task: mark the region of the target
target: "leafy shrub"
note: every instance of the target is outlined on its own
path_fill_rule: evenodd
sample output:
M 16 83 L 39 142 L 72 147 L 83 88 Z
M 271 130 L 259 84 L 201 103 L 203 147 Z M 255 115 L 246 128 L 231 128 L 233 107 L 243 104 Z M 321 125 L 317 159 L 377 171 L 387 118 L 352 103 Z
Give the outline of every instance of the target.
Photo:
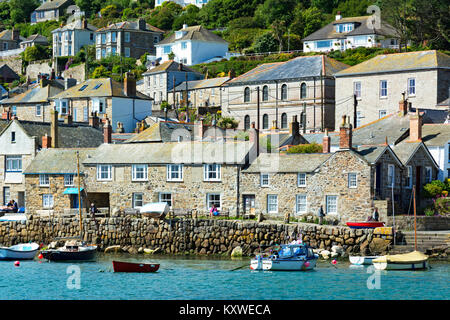
M 224 129 L 234 129 L 238 127 L 239 122 L 233 118 L 227 117 L 222 117 L 224 118 L 220 118 L 217 123 L 217 126 Z
M 287 153 L 293 154 L 296 153 L 321 153 L 322 151 L 322 145 L 320 145 L 316 143 L 311 143 L 313 144 L 304 144 L 290 147 L 287 151 Z
M 426 184 L 423 188 L 423 192 L 422 193 L 423 197 L 428 198 L 435 198 L 435 197 L 443 194 L 443 191 L 448 191 L 448 185 L 445 183 L 439 180 L 435 180 L 430 183 Z
M 446 197 L 438 197 L 438 198 L 434 200 L 434 210 L 440 215 L 449 215 L 450 213 L 450 198 Z
M 434 216 L 434 210 L 432 208 L 428 207 L 426 208 L 425 208 L 424 212 L 426 216 Z

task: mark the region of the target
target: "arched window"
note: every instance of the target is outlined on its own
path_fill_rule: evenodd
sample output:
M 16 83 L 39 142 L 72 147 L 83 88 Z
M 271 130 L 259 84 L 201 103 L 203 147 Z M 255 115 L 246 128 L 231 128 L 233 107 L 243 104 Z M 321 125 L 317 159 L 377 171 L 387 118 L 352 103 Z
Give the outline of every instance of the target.
M 250 88 L 248 87 L 247 86 L 244 90 L 244 102 L 250 102 Z
M 307 95 L 307 88 L 306 83 L 302 83 L 300 89 L 300 97 L 301 99 L 305 99 Z
M 281 100 L 287 100 L 287 85 L 285 84 L 284 83 L 281 87 Z
M 250 129 L 250 116 L 248 115 L 246 115 L 244 119 L 244 130 L 246 130 Z
M 263 117 L 263 129 L 268 129 L 269 127 L 269 119 L 267 114 L 264 114 Z
M 287 115 L 286 113 L 282 113 L 281 118 L 281 128 L 287 128 Z
M 269 92 L 268 87 L 266 84 L 264 87 L 263 85 L 263 95 L 262 100 L 264 101 L 268 101 Z

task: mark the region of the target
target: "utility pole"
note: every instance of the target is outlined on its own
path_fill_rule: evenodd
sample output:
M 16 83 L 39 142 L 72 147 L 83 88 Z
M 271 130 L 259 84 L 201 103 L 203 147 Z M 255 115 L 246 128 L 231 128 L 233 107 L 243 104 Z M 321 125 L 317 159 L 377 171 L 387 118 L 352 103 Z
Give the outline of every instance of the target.
M 354 116 L 353 114 L 354 118 L 354 127 L 356 130 L 357 126 L 357 107 L 358 103 L 356 94 L 353 95 L 354 99 Z
M 278 128 L 278 81 L 275 81 L 276 85 L 276 120 L 275 125 L 276 123 L 276 128 Z
M 303 102 L 303 113 L 301 121 L 302 121 L 303 125 L 303 132 L 305 135 L 306 131 L 306 102 Z
M 324 129 L 324 93 L 323 82 L 323 78 L 322 69 L 320 72 L 321 90 L 321 130 L 323 133 Z
M 257 90 L 257 129 L 260 130 L 260 89 L 258 85 Z
M 314 132 L 316 131 L 316 77 L 313 77 L 314 82 L 313 87 L 314 85 L 314 99 L 313 106 L 314 110 L 313 114 L 313 118 Z

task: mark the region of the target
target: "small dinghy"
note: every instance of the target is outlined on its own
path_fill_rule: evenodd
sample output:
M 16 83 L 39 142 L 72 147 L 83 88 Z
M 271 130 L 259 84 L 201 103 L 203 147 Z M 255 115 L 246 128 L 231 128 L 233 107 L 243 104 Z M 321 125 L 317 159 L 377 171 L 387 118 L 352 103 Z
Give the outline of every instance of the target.
M 165 202 L 156 202 L 154 203 L 149 203 L 142 206 L 139 210 L 142 215 L 147 217 L 154 218 L 164 218 L 164 217 L 169 211 L 169 207 L 167 203 Z
M 380 256 L 350 256 L 349 259 L 350 263 L 354 265 L 372 265 L 374 259 L 380 258 Z
M 128 262 L 112 261 L 113 267 L 114 272 L 129 272 L 144 273 L 148 273 L 155 272 L 159 269 L 160 265 L 161 264 L 154 264 L 134 263 Z
M 428 261 L 428 256 L 418 251 L 414 251 L 409 253 L 404 254 L 390 255 L 383 256 L 377 259 L 373 260 L 373 264 L 376 270 L 421 270 L 429 268 Z
M 0 247 L 0 260 L 33 260 L 36 254 L 39 249 L 39 244 L 35 243 L 26 243 L 24 244 L 20 244 L 9 247 Z
M 358 229 L 373 228 L 382 227 L 386 224 L 384 222 L 373 221 L 369 221 L 365 222 L 347 222 L 346 225 L 353 229 Z

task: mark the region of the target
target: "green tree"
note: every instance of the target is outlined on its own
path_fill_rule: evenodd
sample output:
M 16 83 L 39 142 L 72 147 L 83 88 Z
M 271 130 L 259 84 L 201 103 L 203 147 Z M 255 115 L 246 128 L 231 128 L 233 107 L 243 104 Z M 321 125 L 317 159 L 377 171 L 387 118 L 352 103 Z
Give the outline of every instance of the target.
M 322 151 L 322 145 L 320 145 L 316 143 L 311 143 L 313 144 L 306 144 L 298 145 L 290 147 L 287 151 L 287 153 L 321 153 Z
M 321 12 L 326 13 L 331 13 L 333 9 L 334 8 L 338 5 L 339 1 L 340 0 L 311 0 L 311 7 L 314 7 L 320 10 Z
M 295 11 L 295 17 L 293 22 L 290 27 L 291 32 L 297 34 L 303 38 L 314 32 L 318 30 L 326 23 L 323 13 L 318 9 L 314 7 L 311 7 L 305 10 L 301 9 L 301 7 L 297 7 L 299 8 Z
M 278 47 L 277 41 L 274 37 L 272 32 L 267 32 L 255 39 L 255 41 L 252 47 L 254 51 L 259 53 L 266 52 L 272 52 L 277 51 Z
M 183 24 L 187 24 L 188 26 L 197 25 L 198 25 L 198 13 L 200 12 L 200 8 L 194 5 L 189 4 L 191 5 L 186 6 L 180 14 L 175 18 L 173 23 L 172 26 L 172 30 L 178 30 L 182 28 Z
M 101 78 L 110 77 L 111 73 L 111 72 L 106 69 L 102 64 L 101 66 L 100 66 L 96 68 L 95 69 L 91 76 L 93 78 Z
M 152 25 L 164 30 L 171 30 L 174 23 L 176 17 L 182 12 L 183 8 L 176 3 L 172 2 L 165 2 L 160 6 L 159 6 L 153 10 L 149 18 L 145 20 Z
M 28 63 L 33 61 L 40 60 L 48 59 L 49 57 L 49 53 L 46 47 L 40 46 L 41 45 L 37 45 L 30 47 L 26 48 L 24 52 L 22 53 L 23 59 L 24 61 L 28 62 Z
M 255 20 L 259 22 L 264 26 L 268 27 L 276 21 L 283 21 L 288 26 L 291 22 L 293 17 L 292 13 L 296 5 L 296 0 L 265 0 L 264 3 L 259 5 L 255 13 Z
M 10 0 L 9 3 L 11 18 L 12 23 L 17 23 L 30 21 L 30 18 L 31 14 L 40 4 L 38 0 Z

